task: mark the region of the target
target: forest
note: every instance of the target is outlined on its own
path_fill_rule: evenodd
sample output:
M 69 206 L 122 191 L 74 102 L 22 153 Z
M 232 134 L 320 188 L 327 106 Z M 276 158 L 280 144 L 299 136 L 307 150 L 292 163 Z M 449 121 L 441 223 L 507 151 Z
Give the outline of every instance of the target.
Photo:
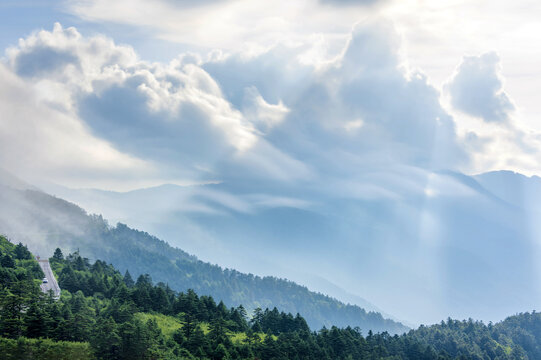
M 49 260 L 62 289 L 62 295 L 58 301 L 40 291 L 39 285 L 43 276 L 40 267 L 26 247 L 20 243 L 16 245 L 0 236 L 0 351 L 5 359 L 297 359 L 499 359 L 541 359 L 541 314 L 533 312 L 516 315 L 496 324 L 486 324 L 472 320 L 460 321 L 449 319 L 436 325 L 424 326 L 400 335 L 391 335 L 387 332 L 375 333 L 358 328 L 324 327 L 318 331 L 312 331 L 300 314 L 290 314 L 277 309 L 256 309 L 249 315 L 242 305 L 229 308 L 209 295 L 197 295 L 192 289 L 186 292 L 175 292 L 168 285 L 161 282 L 154 284 L 149 275 L 143 274 L 134 279 L 128 271 L 122 274 L 111 265 L 99 260 L 92 262 L 76 252 L 65 256 L 58 248 Z

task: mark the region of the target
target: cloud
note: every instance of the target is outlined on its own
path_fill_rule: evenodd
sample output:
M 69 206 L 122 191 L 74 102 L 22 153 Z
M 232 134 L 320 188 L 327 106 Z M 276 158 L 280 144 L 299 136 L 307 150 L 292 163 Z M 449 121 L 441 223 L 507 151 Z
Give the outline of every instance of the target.
M 538 174 L 540 170 L 538 160 L 541 155 L 541 133 L 526 129 L 520 124 L 511 120 L 511 122 L 499 124 L 484 122 L 480 124 L 473 130 L 467 132 L 464 137 L 465 148 L 471 153 L 471 168 L 473 173 L 478 173 L 508 169 L 513 169 L 529 176 Z
M 338 167 L 333 159 L 326 160 L 325 154 L 346 152 L 357 158 L 366 159 L 371 157 L 387 163 L 403 163 L 423 167 L 447 167 L 456 168 L 467 161 L 467 156 L 461 148 L 454 129 L 454 120 L 440 107 L 438 91 L 428 84 L 426 77 L 417 72 L 408 74 L 400 56 L 400 41 L 392 25 L 384 21 L 376 20 L 358 24 L 354 29 L 343 55 L 324 71 L 315 71 L 307 84 L 302 87 L 300 93 L 291 98 L 285 97 L 284 102 L 291 110 L 282 126 L 266 137 L 278 141 L 292 153 L 304 153 L 310 149 L 313 153 L 306 155 L 313 158 L 315 152 L 320 161 L 324 159 L 325 163 L 322 167 Z M 355 131 L 351 131 L 351 124 L 361 124 Z M 290 133 L 298 134 L 295 138 L 285 137 Z
M 111 150 L 149 168 L 142 177 L 149 185 L 157 182 L 194 183 L 216 181 L 257 181 L 262 188 L 273 188 L 279 183 L 294 187 L 308 185 L 337 195 L 352 186 L 331 190 L 322 183 L 340 183 L 345 178 L 351 178 L 354 184 L 361 184 L 358 193 L 363 194 L 380 188 L 378 184 L 361 177 L 362 171 L 382 167 L 391 172 L 397 167 L 403 166 L 431 171 L 443 169 L 459 170 L 477 168 L 492 169 L 496 166 L 520 166 L 532 169 L 531 157 L 538 153 L 538 140 L 535 134 L 509 127 L 487 132 L 460 126 L 460 137 L 454 118 L 440 105 L 440 93 L 422 72 L 409 69 L 401 51 L 402 41 L 392 23 L 377 18 L 358 23 L 352 30 L 340 54 L 323 64 L 307 63 L 303 57 L 310 45 L 279 44 L 254 53 L 236 52 L 185 53 L 166 63 L 150 63 L 138 58 L 132 47 L 119 45 L 104 36 L 85 37 L 75 29 L 55 25 L 53 31 L 40 31 L 29 36 L 7 52 L 6 64 L 17 80 L 28 85 L 37 103 L 55 116 L 67 118 L 82 129 L 81 135 L 108 145 Z M 492 115 L 495 104 L 502 104 L 501 79 L 496 55 L 465 58 L 447 89 L 453 93 L 459 85 L 470 91 L 476 79 L 483 85 L 475 88 L 492 89 L 483 111 Z M 494 155 L 494 147 L 509 149 L 509 155 Z M 108 170 L 104 168 L 93 174 L 105 180 Z M 373 191 L 383 197 L 393 197 L 393 191 Z M 77 150 L 69 154 L 76 159 Z
M 64 10 L 85 20 L 99 24 L 121 24 L 127 28 L 142 30 L 151 38 L 173 42 L 192 49 L 225 49 L 232 59 L 219 73 L 207 63 L 202 65 L 220 85 L 228 77 L 237 77 L 237 90 L 230 83 L 223 95 L 238 109 L 243 100 L 245 83 L 251 72 L 275 71 L 276 82 L 262 81 L 254 85 L 269 104 L 277 104 L 281 99 L 289 109 L 288 96 L 275 96 L 275 92 L 301 94 L 302 87 L 310 86 L 312 74 L 308 67 L 290 70 L 289 65 L 298 61 L 292 57 L 280 72 L 280 56 L 287 56 L 274 50 L 279 43 L 286 49 L 298 48 L 295 57 L 303 60 L 304 64 L 324 69 L 339 56 L 350 34 L 352 25 L 376 13 L 390 18 L 397 27 L 403 41 L 408 63 L 413 68 L 421 68 L 434 86 L 438 87 L 445 82 L 456 67 L 456 60 L 465 54 L 497 50 L 506 65 L 505 94 L 512 93 L 516 104 L 520 104 L 520 112 L 514 120 L 527 124 L 530 129 L 541 130 L 536 120 L 540 105 L 535 96 L 538 86 L 539 60 L 541 51 L 529 45 L 539 40 L 539 25 L 536 17 L 541 4 L 507 4 L 503 6 L 479 6 L 465 2 L 459 4 L 452 0 L 439 1 L 428 4 L 416 1 L 372 1 L 376 6 L 354 6 L 352 1 L 312 0 L 263 2 L 253 1 L 204 1 L 197 5 L 190 1 L 156 1 L 149 5 L 146 1 L 118 0 L 112 5 L 106 0 L 70 0 Z M 493 119 L 489 122 L 503 121 L 516 111 L 505 107 L 505 96 L 492 95 L 487 92 L 485 109 L 474 111 L 482 119 Z M 255 66 L 241 71 L 227 67 L 235 64 Z M 254 61 L 235 61 L 240 57 L 255 57 L 260 60 L 259 65 Z M 467 132 L 474 129 L 468 128 L 460 130 L 461 141 Z M 309 78 L 296 82 L 296 77 L 304 76 L 307 69 Z M 346 121 L 352 124 L 360 124 L 360 117 Z M 278 57 L 275 68 L 269 51 Z M 469 111 L 465 107 L 462 114 L 454 113 L 455 119 Z M 352 135 L 358 132 L 359 127 L 353 126 Z M 486 167 L 478 167 L 472 171 L 483 171 Z M 281 88 L 283 78 L 289 82 Z M 358 5 L 372 2 L 359 0 Z M 525 168 L 513 168 L 521 172 Z M 352 127 L 338 126 L 343 129 Z
M 470 155 L 471 162 L 463 171 L 477 173 L 506 169 L 512 169 L 521 173 L 531 175 L 539 173 L 540 169 L 537 160 L 541 152 L 540 132 L 527 128 L 521 118 L 524 114 L 516 109 L 514 103 L 504 88 L 504 79 L 501 73 L 499 56 L 492 51 L 479 56 L 465 56 L 453 75 L 444 86 L 444 101 L 456 120 L 457 126 L 464 148 Z
M 278 125 L 283 121 L 289 110 L 281 101 L 277 104 L 270 104 L 265 101 L 256 88 L 252 86 L 245 89 L 244 103 L 243 110 L 248 119 L 251 119 L 251 121 L 258 130 L 264 133 L 271 129 L 273 127 Z
M 110 39 L 101 36 L 84 38 L 75 28 L 64 29 L 57 23 L 52 32 L 41 31 L 21 40 L 18 47 L 8 50 L 8 61 L 12 70 L 22 78 L 33 82 L 36 93 L 50 106 L 65 111 L 94 137 L 101 139 L 123 153 L 153 165 L 165 179 L 181 178 L 195 181 L 256 179 L 268 181 L 316 182 L 323 176 L 342 176 L 356 173 L 351 167 L 369 163 L 404 164 L 430 169 L 457 168 L 469 160 L 457 140 L 453 120 L 440 106 L 438 93 L 420 72 L 408 73 L 400 55 L 400 40 L 392 24 L 378 19 L 357 24 L 340 56 L 321 68 L 302 61 L 303 47 L 279 45 L 254 55 L 238 54 L 205 57 L 194 54 L 183 54 L 169 63 L 150 63 L 140 60 L 131 48 L 117 45 Z M 337 162 L 336 157 L 349 158 L 349 162 Z M 38 66 L 47 53 L 51 57 Z
M 100 75 L 109 75 L 115 68 L 133 66 L 137 61 L 137 57 L 132 47 L 115 45 L 112 39 L 101 36 L 96 36 L 85 38 L 73 27 L 63 28 L 59 23 L 55 23 L 52 31 L 41 30 L 21 39 L 16 47 L 9 48 L 6 52 L 11 66 L 16 73 L 25 78 L 48 79 L 80 86 L 86 90 L 91 90 L 91 81 L 98 79 Z
M 491 52 L 478 56 L 470 56 L 464 57 L 462 62 L 459 66 L 456 73 L 446 87 L 451 97 L 451 104 L 456 109 L 473 116 L 479 117 L 488 122 L 504 122 L 509 121 L 510 115 L 515 108 L 508 96 L 503 89 L 503 82 L 500 73 L 500 59 L 496 53 Z
M 99 23 L 119 24 L 149 29 L 159 39 L 177 43 L 187 44 L 206 49 L 218 48 L 231 50 L 263 48 L 280 43 L 293 44 L 303 42 L 314 34 L 324 34 L 331 33 L 330 37 L 334 38 L 340 34 L 346 36 L 352 24 L 367 15 L 365 7 L 347 7 L 349 11 L 344 10 L 344 6 L 328 6 L 317 0 L 299 0 L 294 2 L 281 0 L 271 2 L 248 0 L 226 1 L 206 1 L 202 2 L 157 0 L 151 3 L 141 0 L 118 0 L 113 4 L 104 0 L 70 0 L 65 3 L 65 11 L 87 21 Z
M 69 64 L 76 67 L 80 66 L 75 56 L 68 52 L 55 51 L 55 49 L 44 47 L 36 47 L 29 53 L 21 53 L 16 60 L 16 73 L 24 77 L 31 77 L 54 73 L 54 71 Z
M 111 40 L 100 36 L 85 38 L 73 28 L 64 29 L 57 23 L 52 32 L 40 31 L 20 41 L 19 47 L 9 49 L 7 62 L 14 73 L 27 83 L 44 106 L 68 115 L 72 122 L 87 131 L 89 139 L 94 137 L 143 162 L 153 165 L 164 181 L 180 182 L 185 181 L 194 182 L 220 179 L 222 175 L 217 169 L 246 165 L 234 165 L 240 161 L 250 163 L 252 168 L 267 176 L 285 179 L 303 173 L 304 165 L 267 143 L 262 137 L 264 133 L 281 122 L 289 111 L 280 100 L 273 104 L 266 101 L 255 88 L 245 88 L 243 105 L 237 108 L 225 98 L 219 85 L 204 69 L 197 65 L 201 61 L 197 55 L 185 54 L 167 64 L 139 61 L 131 48 L 117 45 Z M 252 150 L 258 154 L 242 154 Z M 287 175 L 282 169 L 291 169 Z M 76 151 L 69 154 L 75 157 Z M 18 120 L 12 119 L 12 125 Z
M 0 75 L 3 80 L 0 85 L 0 105 L 2 113 L 0 120 L 0 163 L 2 167 L 21 174 L 30 179 L 53 177 L 61 176 L 65 183 L 80 186 L 86 184 L 101 184 L 110 186 L 118 180 L 138 176 L 138 174 L 152 174 L 155 169 L 153 165 L 141 159 L 119 151 L 110 143 L 92 135 L 81 121 L 74 114 L 57 109 L 42 101 L 30 83 L 18 78 L 0 63 Z

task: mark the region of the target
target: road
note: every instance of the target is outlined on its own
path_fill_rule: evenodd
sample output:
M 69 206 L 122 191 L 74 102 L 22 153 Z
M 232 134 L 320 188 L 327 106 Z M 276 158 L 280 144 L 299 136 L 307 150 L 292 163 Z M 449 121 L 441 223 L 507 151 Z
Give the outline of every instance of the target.
M 60 296 L 60 288 L 54 275 L 51 268 L 48 260 L 37 260 L 48 282 L 46 283 L 42 283 L 40 287 L 43 292 L 48 294 L 52 289 L 53 293 L 53 297 L 58 300 Z

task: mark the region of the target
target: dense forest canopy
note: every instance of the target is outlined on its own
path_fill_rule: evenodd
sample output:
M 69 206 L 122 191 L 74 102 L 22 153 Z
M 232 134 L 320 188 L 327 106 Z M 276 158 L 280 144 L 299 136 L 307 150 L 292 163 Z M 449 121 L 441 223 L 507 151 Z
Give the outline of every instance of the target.
M 199 296 L 192 290 L 178 293 L 162 282 L 154 284 L 149 275 L 141 275 L 134 280 L 128 270 L 123 275 L 111 265 L 99 260 L 92 262 L 77 252 L 66 256 L 58 248 L 49 260 L 63 290 L 58 302 L 38 288 L 44 273 L 25 246 L 12 244 L 5 237 L 0 237 L 0 351 L 6 359 L 34 358 L 39 359 L 316 359 L 442 359 L 499 359 L 541 359 L 541 314 L 533 312 L 513 316 L 500 323 L 487 325 L 472 320 L 460 321 L 449 319 L 433 326 L 423 326 L 400 336 L 387 333 L 375 333 L 358 328 L 325 327 L 316 332 L 310 330 L 304 318 L 299 314 L 293 315 L 277 309 L 256 309 L 249 315 L 243 306 L 229 307 L 210 296 Z

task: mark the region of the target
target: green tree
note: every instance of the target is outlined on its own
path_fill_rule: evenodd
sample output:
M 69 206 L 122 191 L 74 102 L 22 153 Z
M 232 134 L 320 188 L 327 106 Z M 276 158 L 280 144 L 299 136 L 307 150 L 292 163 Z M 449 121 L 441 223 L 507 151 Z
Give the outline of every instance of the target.
M 224 345 L 220 343 L 220 344 L 217 345 L 213 352 L 212 357 L 213 360 L 225 360 L 230 359 L 230 357 L 229 353 Z
M 5 254 L 0 261 L 0 265 L 5 268 L 15 268 L 15 262 L 12 257 L 8 254 Z
M 186 313 L 182 315 L 183 321 L 183 326 L 181 330 L 183 335 L 186 339 L 190 339 L 198 326 L 195 318 L 192 314 L 188 313 Z
M 49 329 L 48 326 L 51 322 L 49 314 L 48 315 L 46 311 L 44 302 L 32 302 L 32 303 L 25 313 L 24 318 L 25 336 L 32 338 L 47 337 L 49 333 Z M 46 319 L 49 318 L 49 321 Z
M 14 251 L 15 257 L 16 259 L 21 260 L 28 260 L 32 259 L 32 255 L 26 246 L 19 242 L 16 246 Z
M 62 261 L 64 258 L 63 254 L 60 248 L 56 248 L 53 255 L 53 259 Z
M 97 322 L 90 342 L 98 358 L 106 360 L 118 359 L 120 355 L 121 345 L 121 339 L 118 333 L 117 325 L 111 316 L 107 318 L 100 318 Z
M 130 288 L 134 286 L 135 284 L 135 283 L 131 275 L 127 269 L 126 271 L 123 280 L 125 285 Z

